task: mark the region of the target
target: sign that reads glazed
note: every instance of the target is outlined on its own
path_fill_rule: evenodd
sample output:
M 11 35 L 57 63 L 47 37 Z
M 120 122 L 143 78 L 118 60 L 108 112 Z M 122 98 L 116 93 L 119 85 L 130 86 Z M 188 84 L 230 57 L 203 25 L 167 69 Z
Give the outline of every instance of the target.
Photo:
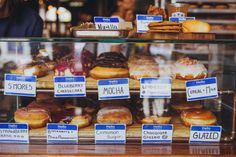
M 138 14 L 136 15 L 137 23 L 137 33 L 146 33 L 149 29 L 148 27 L 149 23 L 154 22 L 162 22 L 163 20 L 163 16 L 158 16 L 146 15 L 142 15 Z
M 98 80 L 98 92 L 99 100 L 103 100 L 120 99 L 126 99 L 130 98 L 129 85 L 129 79 L 127 78 L 122 78 L 118 79 L 114 79 Z
M 86 88 L 85 84 L 86 80 L 84 76 L 58 76 L 54 77 L 54 96 L 57 97 L 85 97 L 86 95 Z
M 119 26 L 119 22 L 120 22 L 118 17 L 96 17 L 98 16 L 94 17 L 94 20 L 96 29 L 105 30 L 118 30 Z
M 191 126 L 190 137 L 189 142 L 192 143 L 203 143 L 210 142 L 210 143 L 214 142 L 218 142 L 220 141 L 222 128 L 221 126 Z
M 9 74 L 5 74 L 4 87 L 4 95 L 22 96 L 35 97 L 36 95 L 36 80 L 37 80 L 36 76 L 27 76 L 21 75 Z

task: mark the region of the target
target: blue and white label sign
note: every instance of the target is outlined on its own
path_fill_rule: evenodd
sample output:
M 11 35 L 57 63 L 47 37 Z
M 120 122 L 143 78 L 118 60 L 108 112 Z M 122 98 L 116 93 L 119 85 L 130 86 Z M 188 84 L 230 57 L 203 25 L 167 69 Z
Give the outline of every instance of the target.
M 171 124 L 162 125 L 152 124 L 143 124 L 142 127 L 142 144 L 148 144 L 165 143 L 172 143 L 173 127 L 173 125 Z
M 169 17 L 169 21 L 176 22 L 182 22 L 186 20 L 195 20 L 195 17 Z
M 28 128 L 28 124 L 22 124 L 6 123 L 0 123 L 0 143 L 29 143 L 29 137 Z
M 119 26 L 119 22 L 120 22 L 118 17 L 94 17 L 94 20 L 96 29 L 107 30 L 118 30 Z
M 140 81 L 140 98 L 171 98 L 171 80 L 170 78 L 166 78 L 162 77 L 164 78 L 141 78 Z
M 86 88 L 85 84 L 86 80 L 84 76 L 58 76 L 54 77 L 54 96 L 57 97 L 85 97 L 86 95 Z
M 208 143 L 218 142 L 220 141 L 222 128 L 221 126 L 191 126 L 190 133 L 190 137 L 189 142 L 192 143 L 205 143 L 210 142 Z
M 120 99 L 126 99 L 130 98 L 129 85 L 129 79 L 127 78 L 122 78 L 118 79 L 114 79 L 98 80 L 98 92 L 99 100 L 103 100 Z
M 65 143 L 70 144 L 68 143 L 77 144 L 78 142 L 78 127 L 77 125 L 65 124 L 47 124 L 47 143 L 52 143 L 56 144 Z
M 36 95 L 36 80 L 37 80 L 36 76 L 27 76 L 21 75 L 9 74 L 5 74 L 4 87 L 4 95 L 21 96 L 31 97 L 35 97 Z
M 149 23 L 154 22 L 161 22 L 163 21 L 163 17 L 162 16 L 158 16 L 144 15 L 137 14 L 136 16 L 137 22 L 137 33 L 146 33 L 149 29 L 148 27 Z
M 95 124 L 95 143 L 98 144 L 125 144 L 126 142 L 126 125 L 122 124 Z
M 218 96 L 217 80 L 214 76 L 213 78 L 209 78 L 198 80 L 186 81 L 186 91 L 187 101 L 193 101 L 206 99 L 210 99 L 217 98 Z

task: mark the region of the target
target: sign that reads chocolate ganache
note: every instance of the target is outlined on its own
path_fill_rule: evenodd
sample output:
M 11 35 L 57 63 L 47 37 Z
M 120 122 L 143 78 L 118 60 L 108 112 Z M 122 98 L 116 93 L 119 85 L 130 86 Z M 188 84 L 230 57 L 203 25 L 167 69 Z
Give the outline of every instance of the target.
M 95 124 L 95 143 L 98 144 L 125 144 L 126 142 L 126 125 L 122 124 Z
M 21 75 L 9 74 L 5 74 L 4 87 L 4 95 L 22 96 L 35 97 L 36 95 L 36 80 L 37 80 L 36 76 L 27 76 Z
M 103 100 L 120 99 L 126 99 L 130 98 L 129 85 L 129 79 L 127 78 L 122 78 L 118 79 L 114 79 L 98 80 L 98 92 L 99 100 Z
M 86 88 L 85 84 L 86 80 L 84 76 L 58 76 L 54 77 L 54 96 L 57 97 L 85 97 L 86 95 Z

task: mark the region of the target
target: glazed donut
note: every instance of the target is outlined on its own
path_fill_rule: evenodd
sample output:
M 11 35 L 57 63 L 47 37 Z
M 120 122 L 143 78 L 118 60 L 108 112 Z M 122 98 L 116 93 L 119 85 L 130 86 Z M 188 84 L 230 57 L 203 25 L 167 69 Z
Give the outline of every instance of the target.
M 184 123 L 186 126 L 197 125 L 214 125 L 216 122 L 217 121 L 215 115 L 210 111 L 202 109 L 193 109 L 191 110 L 184 110 L 181 114 L 181 118 Z
M 16 123 L 28 123 L 30 128 L 32 129 L 45 127 L 46 125 L 50 120 L 50 116 L 49 112 L 45 109 L 41 108 L 30 108 L 24 107 L 17 110 L 14 115 L 14 119 Z
M 201 79 L 206 77 L 207 75 L 207 70 L 204 65 L 199 62 L 199 61 L 191 59 L 187 57 L 177 60 L 176 62 L 173 66 L 172 70 L 173 74 L 174 75 L 176 79 L 185 80 Z
M 91 124 L 92 118 L 90 115 L 86 114 L 86 115 L 77 116 L 73 117 L 70 123 L 70 124 L 74 124 L 78 125 L 79 128 L 83 128 L 89 126 Z
M 95 78 L 96 79 L 100 79 L 115 78 L 122 78 L 127 77 L 129 76 L 129 72 L 128 69 L 123 68 L 119 68 L 103 67 L 97 66 L 91 70 L 90 73 L 91 77 Z
M 171 116 L 168 116 L 164 117 L 166 116 L 161 117 L 153 116 L 149 116 L 151 117 L 146 117 L 141 120 L 142 124 L 169 124 L 171 119 Z
M 187 103 L 176 104 L 172 104 L 171 107 L 176 111 L 179 113 L 180 113 L 185 110 L 194 109 L 202 109 L 203 105 L 198 102 L 190 102 L 192 103 L 185 102 Z

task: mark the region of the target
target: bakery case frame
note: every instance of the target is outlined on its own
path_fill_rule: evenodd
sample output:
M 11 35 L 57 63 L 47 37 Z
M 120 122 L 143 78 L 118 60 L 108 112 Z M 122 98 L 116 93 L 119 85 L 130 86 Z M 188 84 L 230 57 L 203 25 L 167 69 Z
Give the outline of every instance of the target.
M 236 86 L 236 55 L 235 51 L 236 45 L 236 40 L 164 40 L 142 39 L 127 39 L 119 38 L 115 39 L 105 38 L 49 38 L 26 38 L 22 39 L 0 39 L 0 62 L 1 76 L 0 81 L 1 85 L 0 92 L 0 121 L 14 123 L 14 112 L 18 109 L 26 106 L 31 102 L 37 99 L 17 96 L 4 96 L 4 74 L 11 73 L 12 68 L 17 68 L 34 60 L 34 56 L 38 54 L 41 49 L 47 52 L 51 61 L 56 62 L 62 58 L 74 54 L 71 56 L 79 56 L 86 50 L 93 54 L 90 58 L 93 63 L 96 60 L 98 44 L 115 44 L 126 45 L 126 51 L 124 55 L 127 59 L 134 54 L 140 56 L 144 54 L 150 54 L 155 57 L 163 59 L 165 63 L 169 62 L 173 63 L 180 58 L 186 56 L 197 60 L 204 64 L 207 69 L 208 77 L 216 77 L 218 82 L 218 91 L 219 97 L 215 99 L 203 100 L 199 102 L 204 108 L 213 112 L 217 119 L 217 125 L 222 125 L 222 134 L 220 144 L 224 144 L 233 146 L 235 142 L 236 120 L 235 92 Z M 126 136 L 127 142 L 125 148 L 132 147 L 133 144 L 141 144 L 141 124 L 137 122 L 137 113 L 135 110 L 138 100 L 140 100 L 140 88 L 139 81 L 129 78 L 130 100 L 125 100 L 133 115 L 133 124 L 127 127 Z M 172 116 L 172 122 L 174 126 L 173 139 L 173 143 L 172 150 L 175 145 L 181 143 L 188 146 L 189 134 L 189 128 L 183 125 L 178 117 L 176 112 L 170 107 L 169 111 Z M 69 99 L 76 104 L 84 101 L 80 99 L 88 99 L 95 105 L 97 110 L 99 110 L 99 104 L 101 107 L 102 102 L 98 100 L 98 95 L 97 80 L 90 77 L 88 72 L 86 79 L 86 98 L 64 98 Z M 52 70 L 45 76 L 37 78 L 37 95 L 53 95 L 54 91 L 53 78 L 54 74 Z M 169 105 L 182 102 L 178 100 L 186 100 L 185 80 L 173 80 L 172 85 L 172 98 L 164 101 Z M 93 113 L 93 122 L 87 127 L 79 129 L 79 144 L 89 144 L 89 147 L 94 147 L 94 125 L 96 122 L 96 113 Z M 29 135 L 30 137 L 30 144 L 40 144 L 47 145 L 46 138 L 46 128 L 39 128 L 37 129 L 30 129 Z M 159 148 L 156 145 L 148 146 L 142 145 L 142 152 L 164 153 L 162 151 L 152 151 Z M 64 102 L 63 98 L 54 98 L 60 102 Z M 61 149 L 61 147 L 54 145 L 52 149 Z M 88 56 L 80 57 L 80 62 Z M 230 153 L 234 152 L 230 146 Z M 211 152 L 205 152 L 205 154 L 211 154 Z M 4 147 L 7 149 L 8 145 Z M 115 147 L 111 145 L 108 147 Z M 177 148 L 182 146 L 176 146 Z

